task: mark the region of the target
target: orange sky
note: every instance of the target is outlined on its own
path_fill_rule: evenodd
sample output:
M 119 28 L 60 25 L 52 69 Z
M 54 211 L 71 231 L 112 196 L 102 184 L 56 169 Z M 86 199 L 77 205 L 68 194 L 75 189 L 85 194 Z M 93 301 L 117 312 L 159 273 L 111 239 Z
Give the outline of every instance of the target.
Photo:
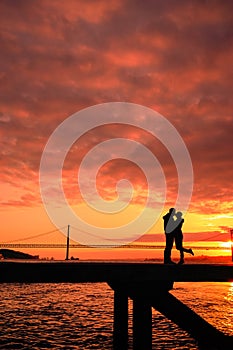
M 229 240 L 229 227 L 233 227 L 232 146 L 233 125 L 232 120 L 232 93 L 233 29 L 232 22 L 233 4 L 229 1 L 215 0 L 211 2 L 174 0 L 162 1 L 119 0 L 63 1 L 10 1 L 2 0 L 0 4 L 1 49 L 0 62 L 0 150 L 1 154 L 0 205 L 0 241 L 7 241 L 51 230 L 55 228 L 48 217 L 42 203 L 39 184 L 39 169 L 42 152 L 50 135 L 59 124 L 72 114 L 93 105 L 109 102 L 130 102 L 148 107 L 164 116 L 177 130 L 185 142 L 192 161 L 194 177 L 193 193 L 188 212 L 185 218 L 184 231 L 188 233 L 202 233 L 191 239 L 198 241 L 222 232 L 222 240 Z M 135 140 L 150 149 L 157 157 L 165 174 L 167 185 L 166 200 L 162 214 L 175 203 L 177 192 L 177 180 L 175 163 L 163 145 L 144 131 L 130 127 L 113 126 L 99 127 L 82 136 L 73 146 L 66 158 L 63 170 L 63 186 L 68 201 L 82 218 L 99 227 L 110 227 L 125 223 L 139 213 L 146 201 L 147 187 L 145 175 L 133 162 L 122 160 L 110 161 L 101 168 L 97 177 L 97 189 L 104 199 L 116 199 L 116 182 L 123 178 L 130 180 L 134 188 L 133 199 L 126 211 L 111 217 L 88 210 L 83 203 L 77 183 L 77 175 L 80 163 L 87 152 L 100 142 L 118 137 Z M 159 234 L 163 232 L 161 217 L 148 233 Z M 147 212 L 148 217 L 153 215 L 155 207 L 151 206 Z

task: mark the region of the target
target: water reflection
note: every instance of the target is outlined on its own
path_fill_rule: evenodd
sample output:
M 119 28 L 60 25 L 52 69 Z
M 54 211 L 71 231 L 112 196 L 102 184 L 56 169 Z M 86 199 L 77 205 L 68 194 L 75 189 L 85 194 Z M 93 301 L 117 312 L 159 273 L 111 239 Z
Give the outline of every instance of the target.
M 228 292 L 225 298 L 225 300 L 229 301 L 231 304 L 233 301 L 233 282 L 231 282 L 230 281 L 229 286 Z
M 112 350 L 113 310 L 113 291 L 105 284 L 87 284 L 0 284 L 0 316 L 1 332 L 0 349 L 49 349 L 101 349 Z M 176 283 L 173 294 L 192 308 L 204 318 L 226 334 L 233 334 L 233 283 Z M 196 343 L 188 334 L 184 332 L 158 312 L 153 309 L 153 349 L 198 349 Z M 130 319 L 129 317 L 129 349 L 132 349 L 132 303 L 130 300 L 129 305 Z

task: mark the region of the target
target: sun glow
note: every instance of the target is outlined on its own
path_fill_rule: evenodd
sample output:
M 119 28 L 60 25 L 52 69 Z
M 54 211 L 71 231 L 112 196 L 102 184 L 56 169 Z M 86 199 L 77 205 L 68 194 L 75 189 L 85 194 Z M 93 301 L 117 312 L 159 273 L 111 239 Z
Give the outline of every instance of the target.
M 229 250 L 232 246 L 232 242 L 230 241 L 226 241 L 228 242 L 222 242 L 220 243 L 220 247 L 225 248 L 229 248 Z

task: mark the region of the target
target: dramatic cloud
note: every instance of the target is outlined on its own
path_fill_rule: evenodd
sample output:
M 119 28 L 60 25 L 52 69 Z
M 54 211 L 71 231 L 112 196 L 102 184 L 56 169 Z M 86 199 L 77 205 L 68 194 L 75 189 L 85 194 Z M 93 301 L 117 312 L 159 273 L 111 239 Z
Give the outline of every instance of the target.
M 194 191 L 190 210 L 196 213 L 209 214 L 233 211 L 232 166 L 233 133 L 232 100 L 233 83 L 232 74 L 233 48 L 233 2 L 217 0 L 211 1 L 155 1 L 127 0 L 51 1 L 1 0 L 0 5 L 0 48 L 0 153 L 2 206 L 31 206 L 40 204 L 38 176 L 41 155 L 48 138 L 55 128 L 70 115 L 84 108 L 100 103 L 116 101 L 132 102 L 152 108 L 166 117 L 177 129 L 183 138 L 191 155 L 194 171 Z M 174 162 L 164 147 L 149 135 L 129 127 L 120 129 L 113 126 L 87 133 L 71 150 L 64 165 L 64 188 L 71 202 L 81 199 L 74 175 L 85 153 L 98 143 L 115 136 L 130 138 L 142 143 L 153 151 L 161 163 L 168 183 L 167 203 L 172 203 L 175 199 L 177 188 L 177 176 Z M 139 205 L 144 202 L 147 189 L 145 178 L 135 170 L 135 164 L 120 162 L 105 165 L 100 172 L 98 179 L 100 193 L 108 199 L 114 197 L 114 177 L 128 176 L 134 183 Z

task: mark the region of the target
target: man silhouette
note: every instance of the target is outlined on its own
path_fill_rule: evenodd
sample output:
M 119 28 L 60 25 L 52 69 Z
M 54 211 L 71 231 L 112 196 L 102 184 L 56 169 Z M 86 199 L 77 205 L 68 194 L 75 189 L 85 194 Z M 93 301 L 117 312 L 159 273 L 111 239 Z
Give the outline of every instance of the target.
M 167 264 L 175 264 L 171 259 L 171 253 L 175 237 L 174 234 L 175 223 L 174 218 L 173 218 L 176 212 L 175 208 L 170 208 L 168 213 L 167 214 L 163 216 L 164 224 L 164 229 L 166 240 L 166 244 L 164 252 L 164 263 Z

